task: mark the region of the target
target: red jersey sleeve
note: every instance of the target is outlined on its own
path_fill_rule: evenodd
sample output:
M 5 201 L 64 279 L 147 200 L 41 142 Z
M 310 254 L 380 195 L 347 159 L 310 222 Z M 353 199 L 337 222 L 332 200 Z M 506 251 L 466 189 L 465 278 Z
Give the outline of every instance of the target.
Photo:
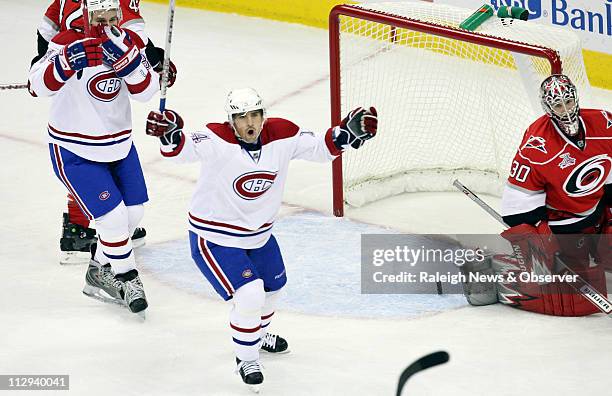
M 49 6 L 46 11 L 44 15 L 50 22 L 54 23 L 58 30 L 59 30 L 60 22 L 60 7 L 59 0 L 53 0 L 53 1 Z

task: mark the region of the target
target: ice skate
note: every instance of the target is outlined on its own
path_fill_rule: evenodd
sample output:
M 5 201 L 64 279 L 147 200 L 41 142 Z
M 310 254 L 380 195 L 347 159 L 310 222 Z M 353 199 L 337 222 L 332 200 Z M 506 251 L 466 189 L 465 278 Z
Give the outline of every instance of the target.
M 266 335 L 262 338 L 261 349 L 266 352 L 276 354 L 282 354 L 290 352 L 288 348 L 288 342 L 283 338 L 277 335 L 270 333 L 266 333 Z
M 125 273 L 116 275 L 114 276 L 115 280 L 122 284 L 120 289 L 121 297 L 132 313 L 143 313 L 140 315 L 144 318 L 144 311 L 148 306 L 142 282 L 139 277 L 137 269 L 133 269 Z
M 60 264 L 81 264 L 89 262 L 91 244 L 97 242 L 96 234 L 96 230 L 91 228 L 86 228 L 80 225 L 71 223 L 69 221 L 68 213 L 63 213 L 62 236 L 60 239 Z
M 262 366 L 259 360 L 249 361 L 241 361 L 240 359 L 236 358 L 237 367 L 235 372 L 239 373 L 244 383 L 255 393 L 259 393 L 260 387 L 263 382 L 264 378 L 262 372 Z
M 101 301 L 114 304 L 125 305 L 125 303 L 121 293 L 122 287 L 122 283 L 116 280 L 111 268 L 110 264 L 102 265 L 94 259 L 96 248 L 96 244 L 93 243 L 90 263 L 86 272 L 85 283 L 83 293 L 88 296 Z

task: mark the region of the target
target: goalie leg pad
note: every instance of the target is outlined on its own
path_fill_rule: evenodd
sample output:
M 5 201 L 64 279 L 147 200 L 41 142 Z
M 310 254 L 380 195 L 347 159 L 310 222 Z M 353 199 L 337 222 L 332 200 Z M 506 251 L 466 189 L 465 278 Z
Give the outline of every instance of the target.
M 532 312 L 556 316 L 584 316 L 600 312 L 594 305 L 575 290 L 570 284 L 562 282 L 555 282 L 543 285 L 533 282 L 502 282 L 498 283 L 498 297 L 500 302 L 513 307 Z M 585 269 L 574 271 L 604 295 L 606 292 L 606 286 L 604 273 L 600 267 Z M 492 263 L 494 271 L 507 277 L 509 271 L 520 272 L 521 268 L 519 261 L 515 257 L 505 256 L 496 256 Z

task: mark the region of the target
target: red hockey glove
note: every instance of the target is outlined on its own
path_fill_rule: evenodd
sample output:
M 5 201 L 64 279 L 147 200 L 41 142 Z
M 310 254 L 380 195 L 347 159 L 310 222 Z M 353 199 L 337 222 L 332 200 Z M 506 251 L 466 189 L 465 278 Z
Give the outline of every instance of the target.
M 180 136 L 183 131 L 183 119 L 175 110 L 164 110 L 164 115 L 156 111 L 151 111 L 147 118 L 147 124 L 145 128 L 147 135 L 159 137 L 163 144 L 176 144 L 177 141 L 180 141 L 181 136 Z
M 102 64 L 102 49 L 100 46 L 102 39 L 93 39 L 89 38 L 76 41 L 65 46 L 55 60 L 55 65 L 56 69 L 65 82 L 74 72 L 79 71 L 85 68 L 98 66 Z
M 356 149 L 360 148 L 366 140 L 370 139 L 376 135 L 378 123 L 376 108 L 370 107 L 368 111 L 360 107 L 350 112 L 342 121 L 337 129 L 333 138 L 333 142 L 338 149 L 343 150 L 350 146 Z

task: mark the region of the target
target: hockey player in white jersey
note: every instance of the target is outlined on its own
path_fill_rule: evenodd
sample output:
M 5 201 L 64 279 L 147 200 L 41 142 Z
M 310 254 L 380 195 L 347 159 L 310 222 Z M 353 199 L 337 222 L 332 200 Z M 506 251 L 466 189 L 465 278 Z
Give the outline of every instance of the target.
M 148 101 L 159 89 L 159 77 L 150 67 L 144 55 L 144 44 L 138 35 L 119 27 L 121 15 L 119 0 L 87 0 L 90 37 L 80 31 L 69 29 L 58 34 L 53 38 L 44 57 L 31 67 L 29 79 L 30 87 L 35 96 L 53 96 L 47 133 L 53 170 L 91 221 L 95 219 L 99 236 L 99 247 L 92 246 L 92 258 L 86 276 L 85 294 L 104 300 L 123 303 L 133 312 L 140 312 L 148 307 L 142 284 L 136 268 L 130 237 L 144 214 L 143 204 L 148 200 L 145 182 L 138 156 L 131 137 L 131 112 L 130 99 Z
M 173 110 L 167 110 L 162 114 L 152 111 L 147 118 L 147 134 L 160 137 L 162 156 L 178 163 L 201 162 L 201 171 L 193 197 L 189 214 L 189 229 L 192 257 L 201 271 L 223 299 L 234 301 L 230 316 L 230 324 L 235 350 L 237 370 L 246 384 L 255 387 L 264 382 L 259 357 L 260 349 L 272 353 L 288 352 L 288 343 L 284 338 L 267 332 L 281 289 L 287 281 L 284 263 L 272 230 L 281 202 L 290 159 L 302 159 L 320 162 L 331 161 L 349 146 L 359 148 L 367 140 L 375 136 L 377 128 L 376 109 L 355 109 L 337 126 L 320 135 L 300 128 L 291 122 L 281 118 L 267 118 L 263 101 L 253 89 L 247 88 L 230 91 L 225 107 L 229 120 L 224 123 L 209 123 L 200 131 L 193 133 L 183 133 L 183 119 Z

